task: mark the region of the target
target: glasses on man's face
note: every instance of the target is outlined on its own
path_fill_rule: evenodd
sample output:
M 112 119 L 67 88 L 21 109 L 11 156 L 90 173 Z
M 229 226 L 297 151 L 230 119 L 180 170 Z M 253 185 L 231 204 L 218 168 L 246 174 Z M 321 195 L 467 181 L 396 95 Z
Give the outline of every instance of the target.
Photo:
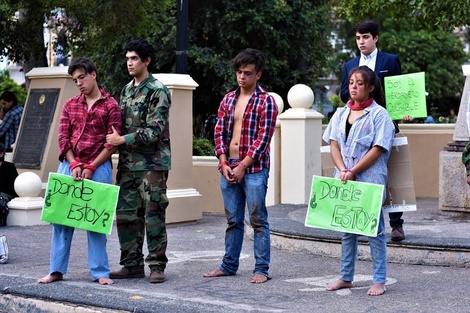
M 73 79 L 73 81 L 75 84 L 79 84 L 77 83 L 81 82 L 85 81 L 87 76 L 88 76 L 88 73 L 85 73 L 78 76 L 78 77 Z

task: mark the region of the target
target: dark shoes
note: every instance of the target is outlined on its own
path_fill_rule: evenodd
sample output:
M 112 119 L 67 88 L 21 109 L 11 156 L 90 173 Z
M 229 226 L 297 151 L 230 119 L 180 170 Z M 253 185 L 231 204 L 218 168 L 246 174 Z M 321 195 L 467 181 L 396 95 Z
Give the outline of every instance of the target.
M 137 278 L 141 278 L 145 277 L 144 267 L 142 266 L 137 266 L 135 267 L 124 267 L 116 271 L 111 272 L 110 274 L 110 278 L 113 279 L 118 279 Z
M 392 226 L 391 239 L 392 241 L 397 242 L 401 241 L 405 239 L 405 236 L 402 225 L 394 225 L 396 226 Z
M 149 278 L 149 282 L 152 283 L 162 283 L 165 281 L 165 277 L 164 272 L 157 270 L 151 270 L 151 273 Z
M 137 278 L 141 278 L 145 277 L 144 266 L 138 266 L 136 267 L 123 267 L 116 271 L 110 272 L 110 279 L 118 279 Z M 164 272 L 156 269 L 152 269 L 149 279 L 149 283 L 162 283 L 165 281 L 165 277 Z

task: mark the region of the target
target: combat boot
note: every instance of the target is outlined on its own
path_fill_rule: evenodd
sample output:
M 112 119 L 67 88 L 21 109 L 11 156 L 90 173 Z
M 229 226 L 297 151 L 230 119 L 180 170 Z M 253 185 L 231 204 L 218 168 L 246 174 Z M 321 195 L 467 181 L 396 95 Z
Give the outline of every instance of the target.
M 137 278 L 141 278 L 145 277 L 144 267 L 142 266 L 137 266 L 133 267 L 123 267 L 120 269 L 116 271 L 111 272 L 110 274 L 110 278 L 113 279 L 118 279 Z

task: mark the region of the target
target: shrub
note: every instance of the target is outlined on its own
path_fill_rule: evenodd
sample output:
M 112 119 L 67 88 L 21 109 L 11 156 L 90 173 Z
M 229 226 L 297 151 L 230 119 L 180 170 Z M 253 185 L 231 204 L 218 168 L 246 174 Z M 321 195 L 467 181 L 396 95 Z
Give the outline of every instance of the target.
M 193 134 L 193 156 L 214 156 L 214 148 L 211 141 L 207 139 L 203 138 L 196 138 Z

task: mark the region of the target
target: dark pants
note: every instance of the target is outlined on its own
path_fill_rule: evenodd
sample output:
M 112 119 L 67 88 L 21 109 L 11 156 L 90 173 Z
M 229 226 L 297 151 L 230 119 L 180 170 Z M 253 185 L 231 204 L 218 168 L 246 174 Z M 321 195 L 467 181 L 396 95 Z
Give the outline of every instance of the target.
M 397 226 L 401 226 L 403 224 L 404 220 L 402 219 L 401 218 L 403 214 L 403 212 L 391 212 L 393 213 L 389 213 L 389 222 L 391 227 Z

